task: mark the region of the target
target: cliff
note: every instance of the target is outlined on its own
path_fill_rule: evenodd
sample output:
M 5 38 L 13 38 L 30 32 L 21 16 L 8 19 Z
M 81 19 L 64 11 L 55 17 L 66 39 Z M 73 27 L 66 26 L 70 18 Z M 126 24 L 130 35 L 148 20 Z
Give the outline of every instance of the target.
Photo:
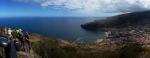
M 92 22 L 81 25 L 82 28 L 89 30 L 94 30 L 92 31 L 97 30 L 101 30 L 109 28 L 124 28 L 133 27 L 134 28 L 139 27 L 143 28 L 141 27 L 148 27 L 150 24 L 150 11 L 142 11 L 140 12 L 135 12 L 131 13 L 123 14 L 117 16 L 109 17 L 105 19 L 101 20 L 99 20 Z

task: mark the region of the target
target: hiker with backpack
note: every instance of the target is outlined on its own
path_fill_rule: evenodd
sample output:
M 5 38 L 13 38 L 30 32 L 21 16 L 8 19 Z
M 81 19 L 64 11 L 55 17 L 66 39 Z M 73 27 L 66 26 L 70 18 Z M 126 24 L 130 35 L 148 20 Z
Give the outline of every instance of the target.
M 24 44 L 24 35 L 22 31 L 22 29 L 16 29 L 17 37 L 21 44 L 21 50 L 22 48 L 24 51 L 24 46 L 23 48 Z
M 20 42 L 18 38 L 18 35 L 15 29 L 12 31 L 12 39 L 14 43 L 15 47 L 17 51 L 20 51 Z
M 30 40 L 29 33 L 28 32 L 24 33 L 23 34 L 23 30 L 18 28 L 14 30 L 13 30 L 10 28 L 7 29 L 8 38 L 12 39 L 10 40 L 12 41 L 16 44 L 14 44 L 15 46 L 17 51 L 21 50 L 20 49 L 24 51 L 29 51 L 30 49 L 30 45 L 29 38 Z
M 23 51 L 27 51 L 28 50 L 29 52 L 30 46 L 29 38 L 30 40 L 29 33 L 28 32 L 24 33 L 23 34 L 23 30 L 21 29 L 17 29 L 16 31 L 18 35 L 18 39 L 19 39 L 21 43 L 21 47 Z
M 29 33 L 27 31 L 24 35 L 23 39 L 24 39 L 23 45 L 24 43 L 23 47 L 25 52 L 30 52 L 30 45 L 29 38 L 30 40 Z
M 29 46 L 29 50 L 30 48 L 30 40 L 29 42 L 30 37 L 28 32 L 26 32 L 24 36 L 25 37 L 25 41 Z

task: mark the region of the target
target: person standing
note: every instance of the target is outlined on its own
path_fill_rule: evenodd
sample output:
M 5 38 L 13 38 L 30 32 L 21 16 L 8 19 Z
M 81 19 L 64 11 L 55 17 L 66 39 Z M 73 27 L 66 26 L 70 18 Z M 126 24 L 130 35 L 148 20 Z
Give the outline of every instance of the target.
M 25 41 L 28 45 L 29 49 L 31 48 L 30 45 L 30 40 L 29 42 L 30 37 L 28 32 L 26 32 L 24 36 L 25 36 Z
M 13 30 L 12 35 L 15 47 L 17 51 L 20 51 L 20 43 L 18 37 L 17 38 L 18 35 L 16 31 L 17 30 Z
M 11 28 L 8 28 L 8 37 L 11 38 L 12 38 L 12 32 Z
M 24 50 L 24 35 L 21 29 L 16 29 L 17 37 L 21 43 L 21 49 Z
M 4 30 L 4 34 L 7 34 L 8 32 L 8 28 L 5 27 Z

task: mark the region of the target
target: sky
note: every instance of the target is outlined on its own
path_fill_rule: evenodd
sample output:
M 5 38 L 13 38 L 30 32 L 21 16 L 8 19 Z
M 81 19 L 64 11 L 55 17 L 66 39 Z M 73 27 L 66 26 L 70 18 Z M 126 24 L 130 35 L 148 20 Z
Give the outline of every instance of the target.
M 133 12 L 140 11 L 150 10 L 150 0 L 0 0 L 0 17 L 18 17 L 33 16 L 50 17 L 100 17 L 111 16 L 118 15 L 120 14 Z

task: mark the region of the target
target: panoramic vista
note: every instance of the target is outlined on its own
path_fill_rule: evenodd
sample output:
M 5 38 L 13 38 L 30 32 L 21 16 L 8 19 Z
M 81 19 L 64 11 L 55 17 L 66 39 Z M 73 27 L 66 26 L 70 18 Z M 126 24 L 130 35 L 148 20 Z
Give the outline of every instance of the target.
M 0 58 L 149 58 L 150 56 L 150 0 L 1 0 L 0 3 Z

